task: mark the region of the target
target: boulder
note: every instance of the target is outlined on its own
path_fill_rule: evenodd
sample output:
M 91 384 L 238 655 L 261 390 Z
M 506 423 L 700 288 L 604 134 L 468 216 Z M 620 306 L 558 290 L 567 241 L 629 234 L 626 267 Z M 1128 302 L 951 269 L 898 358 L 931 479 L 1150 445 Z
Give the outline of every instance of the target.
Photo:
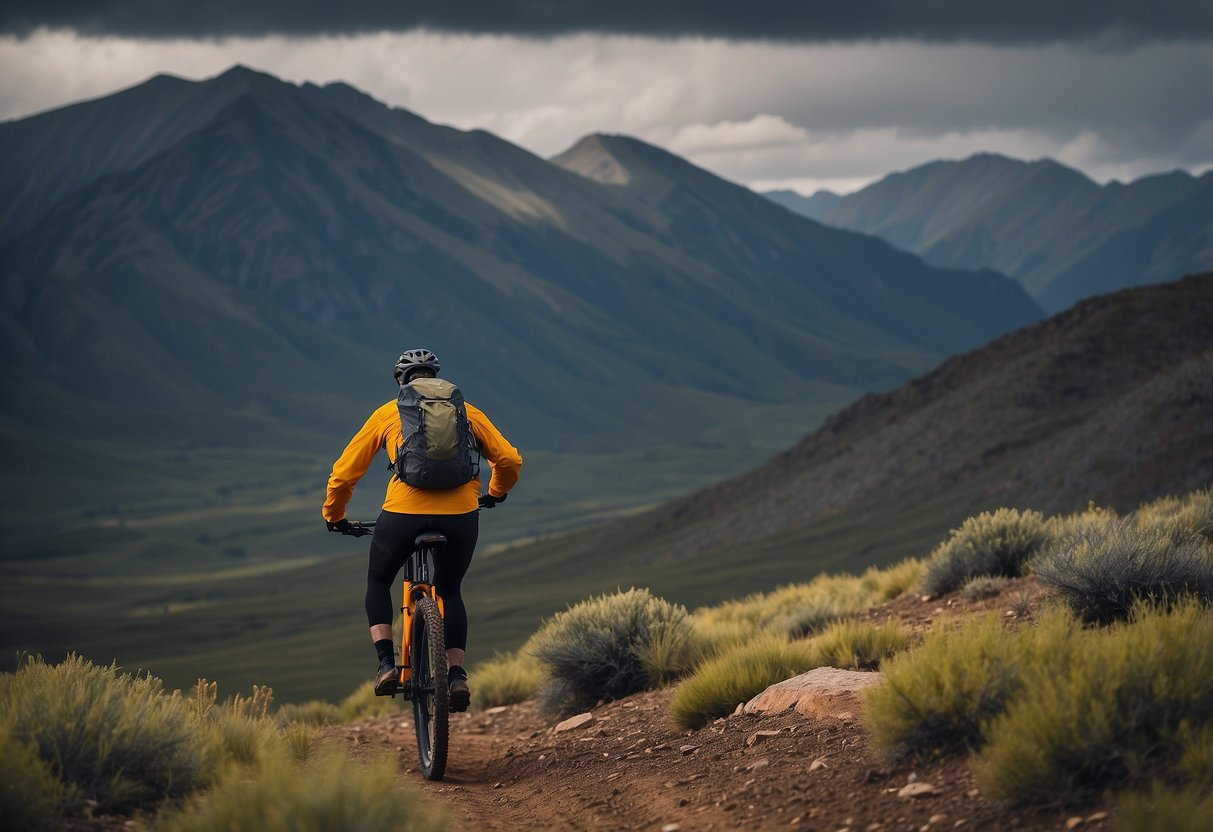
M 822 667 L 773 685 L 745 704 L 745 713 L 779 713 L 794 708 L 798 713 L 811 718 L 851 719 L 862 708 L 861 689 L 883 682 L 883 677 L 880 673 L 852 671 Z
M 586 712 L 567 719 L 556 725 L 554 731 L 560 733 L 587 727 L 594 723 L 594 716 L 591 712 Z

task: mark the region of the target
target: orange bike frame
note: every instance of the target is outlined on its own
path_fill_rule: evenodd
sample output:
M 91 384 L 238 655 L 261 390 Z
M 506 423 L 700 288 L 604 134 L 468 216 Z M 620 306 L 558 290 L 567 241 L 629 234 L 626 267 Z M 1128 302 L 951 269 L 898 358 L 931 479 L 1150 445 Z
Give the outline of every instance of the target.
M 401 659 L 402 664 L 400 681 L 402 685 L 406 684 L 410 681 L 411 673 L 411 667 L 410 656 L 412 623 L 417 601 L 422 597 L 428 596 L 434 600 L 437 605 L 440 616 L 444 617 L 445 613 L 443 600 L 437 593 L 435 586 L 431 583 L 420 582 L 414 583 L 406 579 L 403 583 L 402 598 L 402 636 Z

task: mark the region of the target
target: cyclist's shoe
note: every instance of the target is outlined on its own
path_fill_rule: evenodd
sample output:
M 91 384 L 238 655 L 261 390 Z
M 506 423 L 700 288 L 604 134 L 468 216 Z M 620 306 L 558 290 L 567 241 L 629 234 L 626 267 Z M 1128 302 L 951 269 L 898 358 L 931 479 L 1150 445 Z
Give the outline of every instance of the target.
M 399 680 L 399 672 L 395 665 L 382 664 L 375 679 L 374 690 L 375 695 L 380 696 L 385 696 L 392 695 L 400 690 Z
M 450 712 L 462 712 L 468 709 L 471 699 L 467 673 L 461 666 L 451 666 L 448 672 L 449 706 Z

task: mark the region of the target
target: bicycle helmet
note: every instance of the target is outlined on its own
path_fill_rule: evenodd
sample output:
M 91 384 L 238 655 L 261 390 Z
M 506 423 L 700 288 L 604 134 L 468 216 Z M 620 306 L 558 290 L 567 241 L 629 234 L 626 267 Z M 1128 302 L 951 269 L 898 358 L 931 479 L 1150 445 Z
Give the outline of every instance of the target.
M 435 354 L 426 348 L 409 349 L 401 354 L 396 363 L 394 370 L 394 375 L 399 385 L 407 383 L 410 372 L 420 368 L 430 368 L 436 376 L 441 368 L 439 360 Z

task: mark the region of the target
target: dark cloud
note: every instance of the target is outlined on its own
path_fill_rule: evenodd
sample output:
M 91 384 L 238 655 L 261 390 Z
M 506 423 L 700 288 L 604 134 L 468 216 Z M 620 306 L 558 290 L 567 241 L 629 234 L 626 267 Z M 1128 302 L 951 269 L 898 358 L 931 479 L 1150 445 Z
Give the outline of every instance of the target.
M 1091 40 L 1113 45 L 1156 40 L 1209 39 L 1213 34 L 1213 4 L 1206 0 L 874 0 L 826 3 L 809 0 L 462 0 L 222 0 L 6 0 L 0 8 L 0 32 L 24 36 L 40 27 L 73 29 L 83 34 L 152 37 L 193 37 L 344 34 L 421 29 L 455 32 L 548 36 L 575 33 L 614 33 L 664 37 L 691 36 L 810 42 L 894 38 L 929 41 L 969 40 L 1000 45 Z

